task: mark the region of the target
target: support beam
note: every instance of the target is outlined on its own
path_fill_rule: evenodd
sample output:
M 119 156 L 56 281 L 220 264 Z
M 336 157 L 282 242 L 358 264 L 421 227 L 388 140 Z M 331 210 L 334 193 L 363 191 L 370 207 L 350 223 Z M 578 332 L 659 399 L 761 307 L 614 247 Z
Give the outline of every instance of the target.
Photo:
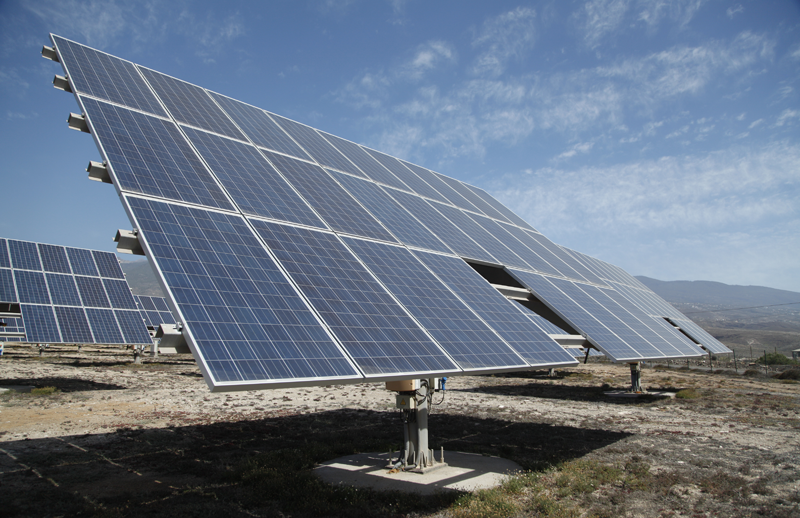
M 86 133 L 90 133 L 87 123 L 84 116 L 74 113 L 70 113 L 67 121 L 70 129 L 74 129 Z
M 630 362 L 631 382 L 631 387 L 630 392 L 637 394 L 646 393 L 646 390 L 643 389 L 641 385 L 641 362 Z
M 443 461 L 443 454 L 436 463 L 433 451 L 429 446 L 428 427 L 428 420 L 432 395 L 437 389 L 437 379 L 411 380 L 387 383 L 387 388 L 394 387 L 413 390 L 402 390 L 397 396 L 397 406 L 402 410 L 404 437 L 404 447 L 396 463 L 390 459 L 391 468 L 420 473 L 424 473 L 447 465 Z

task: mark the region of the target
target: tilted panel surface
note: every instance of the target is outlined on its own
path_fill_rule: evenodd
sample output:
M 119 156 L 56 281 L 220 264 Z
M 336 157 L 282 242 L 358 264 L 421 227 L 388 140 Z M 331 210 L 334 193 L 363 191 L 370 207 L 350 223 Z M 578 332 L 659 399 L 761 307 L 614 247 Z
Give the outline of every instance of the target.
M 505 216 L 507 220 L 520 227 L 530 230 L 537 231 L 531 225 L 488 193 L 483 189 L 473 186 L 465 184 L 469 189 L 496 210 Z
M 185 133 L 242 212 L 248 214 L 324 228 L 326 227 L 309 206 L 263 156 L 256 148 L 250 145 L 190 128 L 184 128 Z
M 143 67 L 139 68 L 175 120 L 186 124 L 241 140 L 245 140 L 244 136 L 213 100 L 204 89 L 191 84 Z
M 13 303 L 18 302 L 16 291 L 14 283 L 12 269 L 0 268 L 0 302 L 7 303 Z
M 207 206 L 234 210 L 222 190 L 183 137 L 174 123 L 161 119 L 90 99 L 82 100 L 95 135 L 100 141 L 114 180 L 121 190 Z
M 11 265 L 10 260 L 8 253 L 7 242 L 5 238 L 0 238 L 0 268 L 10 268 Z
M 83 305 L 79 296 L 74 277 L 71 275 L 47 273 L 46 279 L 51 299 L 54 305 L 79 306 Z
M 25 329 L 25 341 L 31 343 L 58 343 L 62 341 L 55 318 L 53 306 L 45 305 L 39 305 L 21 304 L 20 308 Z
M 63 342 L 80 344 L 87 343 L 93 343 L 94 341 L 84 309 L 80 307 L 72 307 L 56 306 L 54 307 Z M 138 342 L 129 342 L 133 344 Z M 149 343 L 149 335 L 147 340 Z
M 408 186 L 358 145 L 335 136 L 323 132 L 322 135 L 350 160 L 358 166 L 361 171 L 374 181 L 381 183 L 403 190 L 411 190 Z
M 149 255 L 169 288 L 180 315 L 175 315 L 184 325 L 199 361 L 203 364 L 214 385 L 229 382 L 260 382 L 316 378 L 361 378 L 357 372 L 311 312 L 241 217 L 137 198 L 126 197 L 129 207 L 147 245 Z
M 115 309 L 138 309 L 131 293 L 130 288 L 126 282 L 122 280 L 110 279 L 103 279 L 103 284 L 112 306 Z
M 100 278 L 76 276 L 75 279 L 84 306 L 99 308 L 110 308 L 111 305 Z
M 478 196 L 463 183 L 455 179 L 440 175 L 440 178 L 471 204 L 478 209 L 478 212 L 487 216 L 509 223 L 511 222 L 502 214 L 489 204 L 485 202 L 482 198 Z
M 554 285 L 550 279 L 538 274 L 518 270 L 508 269 L 509 273 L 534 293 L 539 300 L 543 302 L 573 327 L 580 332 L 602 350 L 615 360 L 639 360 L 643 357 L 607 328 L 584 308 Z
M 84 249 L 71 248 L 67 247 L 66 249 L 74 275 L 95 276 L 99 276 L 98 270 L 91 252 L 90 250 Z
M 301 194 L 331 228 L 340 232 L 347 233 L 391 241 L 396 241 L 380 224 L 376 219 L 360 206 L 356 200 L 335 181 L 324 169 L 312 164 L 265 151 L 268 158 L 272 163 Z
M 541 316 L 528 309 L 523 307 L 523 310 L 528 318 L 529 318 L 548 335 L 560 335 L 569 334 L 569 333 Z
M 730 349 L 720 342 L 701 327 L 687 318 L 685 319 L 670 319 L 697 342 L 698 342 L 711 352 L 717 354 L 727 354 L 732 352 Z
M 523 258 L 508 247 L 500 238 L 502 234 L 496 231 L 497 223 L 488 217 L 462 211 L 444 206 L 442 212 L 445 216 L 496 258 L 503 264 L 528 269 L 533 268 Z M 509 235 L 506 241 L 514 241 Z
M 410 212 L 441 240 L 445 243 L 454 251 L 460 255 L 497 264 L 499 262 L 495 258 L 471 239 L 457 227 L 448 220 L 439 212 L 430 203 L 420 197 L 392 189 L 387 189 L 387 193 L 409 212 Z
M 15 281 L 20 302 L 22 303 L 43 304 L 47 305 L 51 304 L 45 279 L 44 273 L 24 270 L 14 270 Z
M 111 309 L 91 308 L 86 307 L 85 311 L 96 343 L 107 344 L 121 344 L 125 342 L 113 312 Z
M 563 263 L 558 258 L 543 247 L 524 230 L 512 225 L 498 223 L 502 229 L 514 237 L 516 241 L 503 240 L 507 245 L 520 256 L 525 258 L 526 260 L 535 270 L 552 275 L 559 276 L 564 276 L 558 268 Z
M 389 289 L 456 362 L 463 370 L 520 367 L 528 364 L 518 355 L 466 306 L 460 301 L 421 263 L 406 248 L 353 239 L 344 240 L 354 252 Z
M 8 240 L 9 249 L 13 268 L 18 269 L 33 270 L 38 271 L 42 270 L 38 250 L 36 243 L 14 240 Z
M 138 310 L 128 311 L 130 310 L 115 309 L 114 313 L 120 329 L 122 331 L 125 343 L 137 344 L 144 343 L 150 343 L 151 339 L 150 335 L 143 323 L 141 315 Z
M 338 338 L 346 350 L 366 375 L 419 373 L 455 370 L 455 366 L 437 346 L 341 242 L 334 234 L 326 233 L 260 221 L 250 220 L 294 280 Z
M 92 254 L 99 271 L 100 276 L 106 278 L 125 279 L 125 275 L 120 266 L 119 261 L 114 254 L 93 249 Z
M 74 91 L 161 116 L 167 115 L 155 96 L 132 63 L 56 36 L 53 39 L 60 55 L 62 64 L 68 75 L 70 86 Z
M 570 357 L 564 353 L 563 348 L 548 336 L 527 317 L 516 302 L 508 300 L 474 270 L 461 260 L 453 257 L 417 251 L 413 253 L 435 273 L 437 277 L 451 289 L 519 354 L 531 365 L 539 365 L 572 363 Z
M 61 246 L 50 245 L 39 243 L 38 247 L 43 267 L 46 272 L 63 273 L 68 274 L 72 273 L 66 253 L 65 248 Z
M 350 173 L 363 178 L 364 174 L 352 163 L 318 133 L 315 129 L 277 115 L 273 115 L 273 117 L 279 125 L 289 133 L 295 141 L 321 165 L 342 171 Z
M 450 249 L 429 230 L 396 202 L 377 184 L 341 173 L 334 173 L 336 180 L 396 236 L 401 242 L 409 245 L 447 253 L 451 253 Z
M 410 163 L 367 148 L 367 151 L 405 181 L 416 193 L 421 195 L 443 203 L 449 203 L 447 199 L 426 181 L 422 178 L 426 174 L 430 175 L 430 171 L 414 164 Z M 402 166 L 411 171 L 410 175 L 402 170 Z M 400 166 L 395 165 L 399 162 Z
M 255 107 L 212 92 L 212 97 L 221 105 L 224 110 L 244 132 L 254 144 L 261 147 L 307 160 L 313 160 L 310 156 L 298 146 L 284 130 L 277 125 L 265 111 Z

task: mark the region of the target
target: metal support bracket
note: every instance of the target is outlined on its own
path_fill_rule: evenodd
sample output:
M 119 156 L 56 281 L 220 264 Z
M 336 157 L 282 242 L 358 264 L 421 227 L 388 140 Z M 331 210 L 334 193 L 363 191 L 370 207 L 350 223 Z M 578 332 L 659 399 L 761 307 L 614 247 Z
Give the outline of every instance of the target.
M 76 130 L 87 133 L 90 133 L 85 117 L 82 115 L 71 113 L 70 114 L 67 121 L 70 128 Z
M 637 394 L 643 394 L 647 391 L 643 389 L 641 383 L 641 362 L 630 362 L 631 382 L 631 387 L 630 392 Z
M 53 84 L 54 88 L 67 92 L 72 93 L 72 90 L 68 78 L 64 76 L 56 75 L 53 80 Z
M 118 243 L 117 248 L 117 252 L 135 255 L 140 255 L 144 256 L 145 254 L 138 237 L 138 230 L 127 230 L 119 229 L 113 241 Z
M 158 346 L 157 353 L 167 354 L 186 353 L 191 353 L 190 349 L 182 333 L 182 327 L 178 324 L 161 324 L 156 331 L 155 338 L 160 340 Z
M 43 57 L 50 60 L 55 62 L 59 62 L 59 58 L 54 48 L 47 46 L 43 46 L 41 53 Z
M 106 163 L 102 162 L 90 161 L 89 165 L 87 166 L 86 170 L 89 174 L 88 176 L 90 180 L 92 180 L 110 184 L 113 182 L 112 181 L 108 171 Z
M 404 447 L 396 463 L 390 458 L 390 467 L 418 473 L 425 473 L 446 466 L 443 460 L 443 450 L 438 463 L 435 459 L 433 450 L 429 448 L 428 435 L 428 421 L 431 399 L 437 383 L 434 379 L 424 379 L 419 381 L 418 388 L 414 391 L 402 391 L 397 396 L 397 405 L 402 409 L 404 430 Z

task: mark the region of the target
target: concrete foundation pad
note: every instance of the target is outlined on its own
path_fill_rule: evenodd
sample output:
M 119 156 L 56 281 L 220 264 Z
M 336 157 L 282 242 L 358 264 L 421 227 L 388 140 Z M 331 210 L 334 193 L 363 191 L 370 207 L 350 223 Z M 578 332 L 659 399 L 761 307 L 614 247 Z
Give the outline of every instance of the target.
M 407 472 L 388 473 L 388 453 L 370 453 L 345 456 L 320 465 L 313 471 L 325 482 L 335 485 L 339 484 L 382 491 L 398 491 L 421 494 L 431 494 L 441 491 L 471 491 L 498 486 L 514 473 L 521 471 L 521 467 L 513 462 L 502 458 L 475 454 L 444 451 L 444 461 L 448 465 L 423 474 Z M 439 452 L 435 454 L 438 460 Z
M 675 398 L 675 392 L 655 391 L 651 391 L 639 393 L 634 393 L 620 390 L 618 391 L 614 391 L 604 392 L 604 395 L 611 397 L 622 398 L 638 398 L 642 397 L 661 398 Z

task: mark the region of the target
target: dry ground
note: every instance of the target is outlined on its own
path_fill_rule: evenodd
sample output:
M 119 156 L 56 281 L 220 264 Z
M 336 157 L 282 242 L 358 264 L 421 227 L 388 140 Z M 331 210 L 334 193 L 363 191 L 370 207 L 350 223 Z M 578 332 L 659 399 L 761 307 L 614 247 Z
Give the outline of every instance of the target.
M 0 509 L 3 516 L 319 516 L 662 516 L 800 516 L 800 383 L 751 375 L 654 368 L 644 369 L 643 380 L 647 388 L 670 390 L 695 389 L 695 399 L 612 399 L 602 392 L 629 386 L 628 366 L 597 363 L 561 370 L 553 380 L 544 371 L 495 376 L 451 378 L 443 404 L 436 406 L 430 422 L 432 447 L 497 455 L 514 460 L 527 470 L 496 490 L 469 495 L 447 494 L 425 497 L 326 487 L 310 474 L 315 463 L 359 451 L 398 450 L 403 432 L 393 396 L 380 383 L 219 394 L 209 393 L 190 355 L 164 356 L 134 366 L 130 352 L 114 348 L 51 347 L 41 359 L 32 347 L 9 345 L 0 361 L 0 386 L 21 385 L 57 388 L 53 394 L 6 392 L 0 396 Z

